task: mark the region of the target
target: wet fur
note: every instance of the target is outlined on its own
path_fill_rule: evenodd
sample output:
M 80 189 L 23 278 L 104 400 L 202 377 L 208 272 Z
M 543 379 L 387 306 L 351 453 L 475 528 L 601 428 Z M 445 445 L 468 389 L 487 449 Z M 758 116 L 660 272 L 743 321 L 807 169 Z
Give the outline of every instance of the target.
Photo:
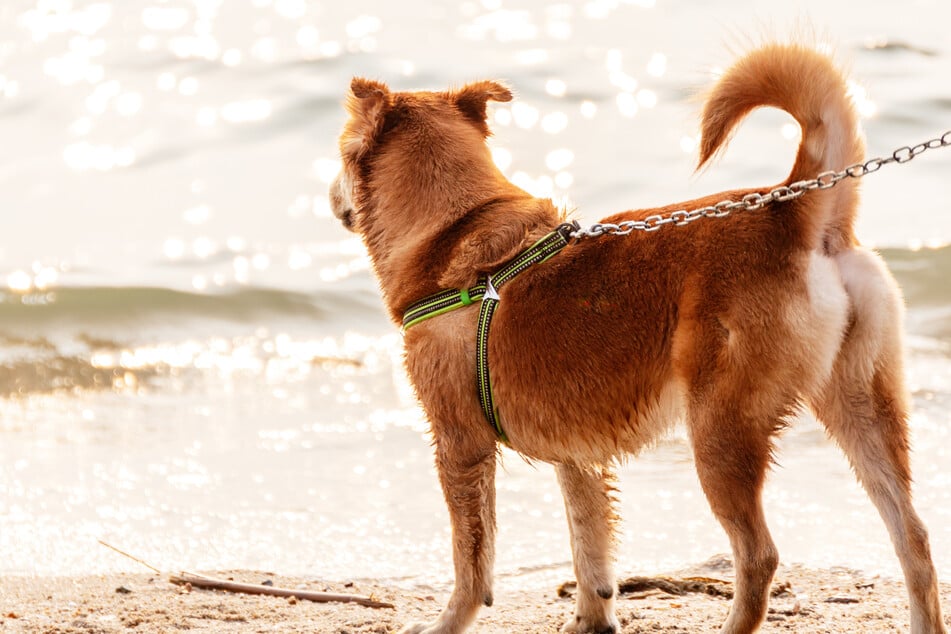
M 902 298 L 880 257 L 859 245 L 852 230 L 857 206 L 856 185 L 850 182 L 763 210 L 653 233 L 580 241 L 505 286 L 490 337 L 490 359 L 497 403 L 512 448 L 531 459 L 553 463 L 564 494 L 579 592 L 575 614 L 563 632 L 619 632 L 614 610 L 614 465 L 618 458 L 638 452 L 679 419 L 686 421 L 701 483 L 713 511 L 730 538 L 736 566 L 736 596 L 722 632 L 755 632 L 766 614 L 769 586 L 779 559 L 762 514 L 761 493 L 776 435 L 791 412 L 809 406 L 843 450 L 886 523 L 906 576 L 914 634 L 945 633 L 926 531 L 911 504 L 908 446 L 908 403 L 901 366 Z M 333 212 L 364 238 L 391 317 L 398 323 L 408 304 L 440 289 L 470 285 L 559 224 L 563 215 L 549 200 L 534 198 L 505 179 L 492 162 L 487 146 L 486 101 L 513 98 L 506 86 L 488 80 L 445 92 L 391 92 L 383 83 L 356 78 L 346 103 L 350 118 L 339 141 L 344 168 L 332 191 Z M 405 333 L 406 367 L 431 424 L 437 467 L 451 516 L 456 584 L 447 607 L 432 623 L 407 625 L 403 634 L 462 633 L 492 598 L 497 438 L 480 411 L 475 390 L 474 348 L 476 305 L 419 324 Z M 803 128 L 802 142 L 787 184 L 859 161 L 864 150 L 843 77 L 827 57 L 798 45 L 768 45 L 747 55 L 723 75 L 707 97 L 702 120 L 701 165 L 722 149 L 734 127 L 753 108 L 772 105 L 790 112 Z M 738 199 L 755 189 L 723 193 L 662 208 L 623 212 L 605 220 L 613 222 Z

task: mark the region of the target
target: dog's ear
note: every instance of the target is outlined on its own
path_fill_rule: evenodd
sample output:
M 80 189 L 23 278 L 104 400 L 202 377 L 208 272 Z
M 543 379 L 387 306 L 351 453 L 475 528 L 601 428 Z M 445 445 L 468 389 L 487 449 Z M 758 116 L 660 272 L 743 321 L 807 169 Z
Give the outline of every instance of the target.
M 459 110 L 468 118 L 480 125 L 485 126 L 486 114 L 486 105 L 489 100 L 501 102 L 507 102 L 512 100 L 513 96 L 509 88 L 498 82 L 485 80 L 468 84 L 453 94 L 454 100 Z M 488 133 L 487 127 L 484 132 Z
M 350 90 L 346 102 L 346 108 L 351 117 L 344 136 L 341 140 L 341 151 L 358 159 L 370 148 L 382 130 L 386 119 L 385 115 L 390 93 L 385 83 L 358 77 L 354 77 L 351 82 Z
M 480 276 L 491 273 L 516 256 L 523 247 L 528 233 L 526 226 L 521 222 L 501 224 L 488 219 L 484 227 L 479 227 L 455 246 L 450 255 L 449 263 L 439 279 L 440 286 L 452 288 L 467 287 L 475 284 Z
M 351 82 L 351 94 L 358 99 L 366 99 L 370 98 L 383 97 L 389 93 L 389 90 L 385 83 L 360 77 L 354 77 Z

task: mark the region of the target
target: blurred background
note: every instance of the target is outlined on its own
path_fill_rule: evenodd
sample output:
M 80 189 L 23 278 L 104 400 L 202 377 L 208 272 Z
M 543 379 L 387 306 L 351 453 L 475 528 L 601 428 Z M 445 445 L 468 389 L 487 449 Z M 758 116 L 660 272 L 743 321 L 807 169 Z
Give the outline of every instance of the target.
M 331 218 L 326 191 L 339 166 L 335 139 L 344 119 L 341 102 L 353 74 L 384 80 L 396 89 L 441 88 L 480 78 L 504 79 L 517 98 L 490 111 L 494 160 L 517 185 L 573 208 L 585 224 L 618 210 L 672 202 L 735 186 L 769 186 L 786 176 L 798 142 L 798 128 L 782 112 L 754 112 L 719 165 L 695 175 L 698 95 L 737 54 L 770 37 L 799 36 L 833 48 L 854 79 L 851 90 L 865 121 L 870 157 L 932 138 L 951 128 L 951 6 L 944 0 L 793 1 L 605 0 L 457 0 L 449 1 L 179 0 L 136 2 L 4 0 L 0 13 L 0 574 L 45 575 L 137 570 L 136 565 L 95 544 L 101 538 L 164 569 L 253 568 L 342 580 L 372 577 L 403 584 L 445 587 L 451 580 L 448 520 L 433 471 L 427 428 L 402 371 L 400 334 L 385 318 L 362 245 Z M 864 179 L 860 235 L 883 252 L 908 297 L 908 372 L 913 393 L 916 494 L 940 571 L 951 575 L 951 285 L 950 150 L 937 150 Z M 878 516 L 817 424 L 806 416 L 786 434 L 766 493 L 767 513 L 784 561 L 897 574 L 899 569 Z M 621 574 L 657 573 L 729 550 L 702 497 L 682 434 L 623 466 Z M 527 464 L 507 451 L 499 478 L 499 583 L 546 584 L 571 574 L 564 512 L 550 466 Z

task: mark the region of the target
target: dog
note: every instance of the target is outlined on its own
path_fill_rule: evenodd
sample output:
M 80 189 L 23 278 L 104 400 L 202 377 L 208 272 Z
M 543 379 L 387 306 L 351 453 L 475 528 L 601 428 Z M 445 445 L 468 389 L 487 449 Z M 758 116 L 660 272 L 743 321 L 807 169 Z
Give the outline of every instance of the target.
M 530 460 L 553 463 L 565 500 L 578 593 L 574 614 L 562 633 L 616 633 L 614 551 L 616 520 L 613 466 L 621 456 L 635 454 L 679 420 L 685 420 L 702 489 L 730 540 L 735 566 L 735 597 L 721 633 L 756 632 L 764 618 L 778 554 L 764 519 L 761 495 L 775 436 L 794 412 L 809 407 L 845 454 L 887 526 L 906 579 L 913 634 L 946 634 L 926 529 L 913 507 L 910 489 L 908 402 L 902 367 L 903 300 L 881 257 L 859 245 L 853 229 L 859 197 L 855 178 L 837 185 L 715 220 L 702 219 L 674 229 L 569 242 L 558 254 L 525 270 L 500 290 L 487 350 L 500 429 L 488 424 L 477 395 L 475 342 L 480 301 L 428 320 L 404 332 L 406 368 L 431 425 L 436 465 L 451 518 L 455 585 L 447 606 L 433 622 L 406 625 L 402 634 L 459 634 L 473 622 L 481 605 L 491 605 L 496 524 L 494 478 L 501 430 L 509 447 Z M 510 102 L 513 93 L 501 82 L 481 81 L 443 92 L 393 92 L 382 82 L 354 77 L 345 104 L 349 116 L 339 140 L 342 168 L 329 193 L 335 216 L 364 240 L 390 316 L 399 324 L 408 306 L 441 290 L 472 288 L 565 221 L 551 200 L 533 197 L 507 180 L 494 165 L 488 147 L 487 101 Z M 843 75 L 828 57 L 802 44 L 768 44 L 745 55 L 718 79 L 703 106 L 699 165 L 708 164 L 746 114 L 763 105 L 785 110 L 802 126 L 801 144 L 786 185 L 862 161 L 865 149 Z M 731 191 L 656 209 L 626 211 L 604 220 L 613 224 L 744 199 L 752 190 Z

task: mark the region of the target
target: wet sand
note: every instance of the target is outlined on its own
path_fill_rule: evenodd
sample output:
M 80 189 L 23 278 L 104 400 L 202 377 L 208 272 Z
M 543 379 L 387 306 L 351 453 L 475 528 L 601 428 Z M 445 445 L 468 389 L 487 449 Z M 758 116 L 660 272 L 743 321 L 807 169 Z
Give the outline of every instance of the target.
M 260 632 L 294 632 L 352 634 L 396 632 L 404 623 L 434 618 L 448 593 L 398 589 L 360 582 L 334 582 L 288 577 L 257 571 L 218 571 L 213 576 L 254 583 L 270 580 L 276 587 L 366 595 L 395 604 L 395 609 L 376 609 L 346 604 L 327 604 L 272 597 L 183 588 L 170 584 L 165 575 L 133 574 L 51 578 L 7 577 L 0 581 L 0 632 L 112 634 L 118 632 L 152 633 L 178 631 L 255 633 Z M 810 570 L 797 566 L 782 566 L 777 575 L 764 632 L 842 633 L 860 631 L 868 633 L 909 632 L 908 604 L 903 583 L 843 569 Z M 716 632 L 728 612 L 729 600 L 696 592 L 677 596 L 656 589 L 620 595 L 617 607 L 623 633 L 660 632 Z M 572 599 L 559 597 L 557 587 L 496 596 L 495 607 L 483 609 L 472 633 L 493 634 L 520 632 L 555 633 L 571 614 Z M 673 578 L 701 577 L 729 580 L 731 576 L 728 563 L 723 558 L 669 575 Z M 942 584 L 942 601 L 946 614 L 951 610 L 951 584 Z

